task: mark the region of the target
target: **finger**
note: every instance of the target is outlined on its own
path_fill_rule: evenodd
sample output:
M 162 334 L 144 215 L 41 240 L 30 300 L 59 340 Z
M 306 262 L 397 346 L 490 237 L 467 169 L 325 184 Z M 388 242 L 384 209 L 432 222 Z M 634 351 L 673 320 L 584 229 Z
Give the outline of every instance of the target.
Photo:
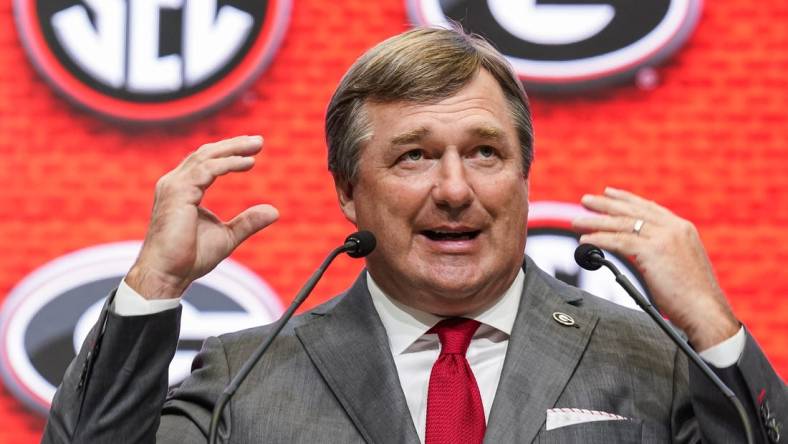
M 635 224 L 638 219 L 629 217 L 621 216 L 613 217 L 615 216 L 599 215 L 601 216 L 581 217 L 575 218 L 572 222 L 572 226 L 575 230 L 586 233 L 599 231 L 610 232 L 634 233 Z M 640 236 L 647 236 L 646 230 L 646 226 L 651 224 L 643 224 L 641 225 Z
M 634 207 L 641 209 L 641 214 L 647 212 L 657 214 L 661 217 L 672 214 L 667 208 L 663 207 L 655 202 L 644 198 L 631 192 L 611 187 L 606 187 L 603 194 L 607 197 L 629 203 Z
M 581 202 L 584 207 L 588 209 L 596 212 L 613 216 L 624 216 L 634 219 L 642 219 L 653 224 L 665 225 L 669 219 L 676 217 L 670 211 L 650 201 L 646 201 L 639 197 L 623 200 L 605 195 L 597 195 L 587 194 L 582 197 Z
M 255 164 L 255 158 L 246 156 L 232 156 L 222 158 L 210 159 L 204 162 L 204 166 L 212 176 L 217 177 L 233 172 L 241 172 L 250 170 Z
M 200 161 L 231 156 L 249 156 L 257 154 L 262 149 L 263 143 L 263 138 L 258 135 L 253 136 L 239 136 L 204 145 L 199 148 L 187 158 L 187 161 Z
M 629 191 L 615 188 L 611 187 L 605 187 L 603 194 L 606 196 L 616 199 L 638 204 L 643 204 L 647 202 L 647 200 Z
M 255 159 L 252 157 L 233 156 L 222 158 L 210 159 L 194 164 L 187 166 L 187 170 L 185 173 L 189 179 L 190 183 L 204 190 L 213 183 L 217 177 L 233 172 L 240 172 L 249 170 L 255 165 Z
M 635 256 L 639 250 L 643 243 L 643 239 L 633 233 L 625 232 L 609 232 L 601 231 L 582 235 L 579 240 L 580 244 L 587 243 L 595 245 L 603 249 L 617 253 L 624 256 Z
M 279 216 L 279 212 L 275 207 L 266 204 L 262 204 L 248 208 L 228 222 L 227 227 L 231 230 L 237 246 L 239 244 L 255 233 L 261 230 L 276 221 Z
M 636 207 L 632 203 L 614 199 L 609 197 L 598 195 L 586 194 L 581 199 L 581 203 L 586 209 L 607 215 L 616 216 L 622 216 L 637 217 L 640 215 L 636 213 Z

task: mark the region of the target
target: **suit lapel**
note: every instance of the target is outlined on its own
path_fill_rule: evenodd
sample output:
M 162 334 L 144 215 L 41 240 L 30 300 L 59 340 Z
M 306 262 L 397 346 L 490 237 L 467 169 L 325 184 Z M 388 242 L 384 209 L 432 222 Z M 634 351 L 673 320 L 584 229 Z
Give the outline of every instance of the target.
M 324 313 L 316 312 L 315 319 L 295 329 L 296 334 L 316 367 L 366 441 L 374 443 L 389 442 L 415 443 L 419 442 L 396 371 L 386 333 L 369 296 L 366 284 L 366 274 L 362 273 L 348 292 L 335 306 Z
M 518 313 L 509 342 L 503 370 L 489 418 L 485 441 L 490 443 L 509 442 L 532 442 L 545 420 L 547 409 L 552 408 L 571 377 L 587 345 L 598 319 L 597 314 L 577 308 L 581 293 L 558 288 L 546 280 L 545 276 L 530 259 L 526 258 L 525 283 Z M 557 312 L 564 313 L 574 318 L 575 326 L 565 326 L 556 321 L 552 315 Z

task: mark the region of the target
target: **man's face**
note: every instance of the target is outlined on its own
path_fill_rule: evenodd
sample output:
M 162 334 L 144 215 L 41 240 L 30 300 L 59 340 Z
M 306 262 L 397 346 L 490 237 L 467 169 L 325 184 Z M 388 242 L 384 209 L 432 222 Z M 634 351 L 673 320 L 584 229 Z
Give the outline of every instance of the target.
M 409 306 L 440 315 L 456 315 L 468 313 L 490 305 L 508 288 L 522 263 L 526 234 L 528 182 L 523 170 L 518 138 L 503 92 L 492 76 L 483 69 L 472 82 L 453 96 L 430 104 L 408 103 L 369 103 L 365 105 L 373 136 L 361 148 L 357 181 L 349 190 L 338 189 L 343 212 L 358 228 L 374 232 L 378 247 L 367 259 L 367 267 L 372 276 L 386 293 Z

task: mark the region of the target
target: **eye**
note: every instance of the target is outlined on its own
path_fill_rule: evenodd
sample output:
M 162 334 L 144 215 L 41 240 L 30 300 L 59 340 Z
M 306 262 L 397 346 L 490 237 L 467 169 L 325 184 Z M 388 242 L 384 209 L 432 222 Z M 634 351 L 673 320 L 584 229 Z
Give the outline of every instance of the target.
M 488 158 L 493 157 L 496 153 L 495 149 L 493 147 L 487 146 L 483 146 L 479 147 L 478 152 L 481 157 Z
M 423 152 L 422 150 L 415 149 L 407 152 L 401 157 L 401 160 L 413 161 L 417 161 L 422 159 L 424 157 Z

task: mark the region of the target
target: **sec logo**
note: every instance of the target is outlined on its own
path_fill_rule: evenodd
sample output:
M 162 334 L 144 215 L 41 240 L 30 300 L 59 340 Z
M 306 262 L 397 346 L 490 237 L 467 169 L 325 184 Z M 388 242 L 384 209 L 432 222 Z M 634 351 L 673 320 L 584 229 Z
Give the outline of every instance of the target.
M 659 64 L 676 51 L 687 39 L 697 23 L 701 7 L 701 0 L 435 0 L 407 0 L 408 10 L 413 22 L 420 25 L 451 26 L 452 22 L 460 23 L 466 30 L 479 34 L 490 40 L 509 60 L 520 77 L 529 87 L 539 90 L 568 90 L 585 88 L 631 77 L 641 68 Z
M 152 122 L 179 119 L 208 111 L 223 103 L 251 83 L 270 61 L 282 38 L 289 18 L 290 0 L 238 0 L 231 2 L 214 0 L 14 0 L 17 29 L 29 56 L 37 70 L 61 93 L 79 105 L 115 119 L 139 122 Z
M 46 415 L 55 392 L 67 368 L 98 318 L 107 295 L 115 289 L 137 256 L 142 242 L 121 242 L 91 247 L 65 255 L 42 266 L 23 279 L 9 294 L 0 313 L 0 369 L 5 385 L 18 399 L 37 412 Z M 169 368 L 169 385 L 179 384 L 190 372 L 191 362 L 206 337 L 272 322 L 281 314 L 282 308 L 278 297 L 266 283 L 240 264 L 228 259 L 221 263 L 210 273 L 193 283 L 182 301 L 181 329 L 177 349 Z
M 577 287 L 599 297 L 629 308 L 640 310 L 636 303 L 616 282 L 612 274 L 606 269 L 591 271 L 583 269 L 574 261 L 574 252 L 578 245 L 579 234 L 571 229 L 571 220 L 578 216 L 592 214 L 578 205 L 559 202 L 543 201 L 529 203 L 528 232 L 526 247 L 526 252 L 541 269 L 566 283 Z M 637 289 L 648 298 L 649 296 L 641 275 L 627 258 L 605 251 L 605 257 L 615 264 Z

